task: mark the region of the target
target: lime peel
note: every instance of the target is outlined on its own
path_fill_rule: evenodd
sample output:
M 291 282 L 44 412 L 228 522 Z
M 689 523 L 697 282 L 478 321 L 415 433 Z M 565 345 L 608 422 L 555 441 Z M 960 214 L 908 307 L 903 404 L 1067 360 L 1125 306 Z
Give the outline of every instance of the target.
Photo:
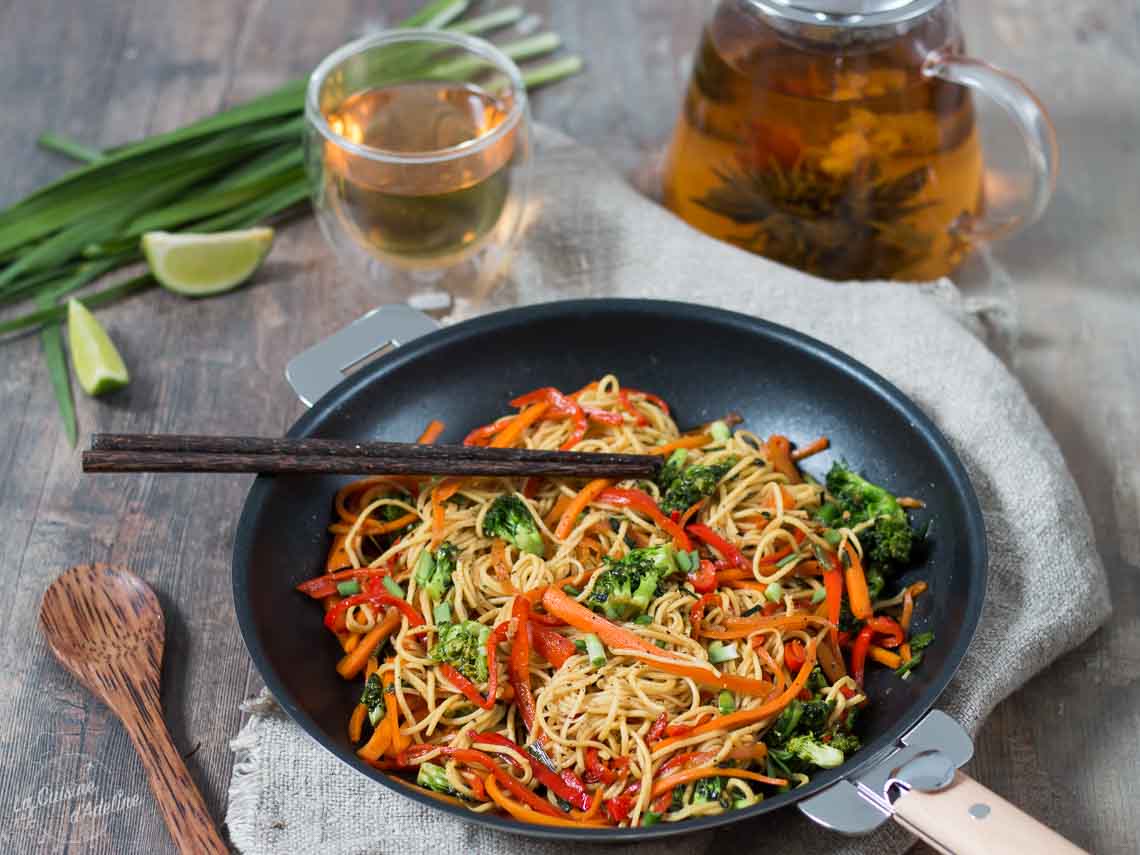
M 152 275 L 165 288 L 182 296 L 201 297 L 223 293 L 241 285 L 255 273 L 271 248 L 275 233 L 271 227 L 258 227 L 249 229 L 210 233 L 173 233 L 156 231 L 143 234 L 141 245 Z
M 87 394 L 97 396 L 124 387 L 129 381 L 129 374 L 120 354 L 106 331 L 90 311 L 75 298 L 68 300 L 68 340 L 74 372 L 80 385 Z

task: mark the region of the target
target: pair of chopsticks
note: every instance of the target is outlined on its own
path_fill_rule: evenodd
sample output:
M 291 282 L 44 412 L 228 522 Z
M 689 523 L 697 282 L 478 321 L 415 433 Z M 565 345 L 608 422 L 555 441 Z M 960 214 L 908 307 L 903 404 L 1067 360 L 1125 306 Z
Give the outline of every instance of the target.
M 159 472 L 194 472 L 288 474 L 403 474 L 434 475 L 653 478 L 664 462 L 659 456 L 627 454 L 587 453 L 445 445 L 426 445 L 388 442 L 361 442 L 345 440 L 146 434 L 92 434 L 90 450 L 82 452 L 82 469 L 88 473 Z

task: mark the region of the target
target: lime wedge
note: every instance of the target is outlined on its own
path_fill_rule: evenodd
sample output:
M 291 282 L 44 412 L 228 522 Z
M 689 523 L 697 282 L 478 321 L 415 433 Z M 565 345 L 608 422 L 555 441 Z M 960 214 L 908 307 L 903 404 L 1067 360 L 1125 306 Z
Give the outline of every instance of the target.
M 275 231 L 267 226 L 248 229 L 208 234 L 149 232 L 142 236 L 142 248 L 152 274 L 162 286 L 183 296 L 200 297 L 225 292 L 243 283 L 257 270 L 271 247 Z
M 88 395 L 97 396 L 125 386 L 129 380 L 128 371 L 118 351 L 103 327 L 86 307 L 75 299 L 70 299 L 68 303 L 68 337 L 74 371 L 81 386 Z

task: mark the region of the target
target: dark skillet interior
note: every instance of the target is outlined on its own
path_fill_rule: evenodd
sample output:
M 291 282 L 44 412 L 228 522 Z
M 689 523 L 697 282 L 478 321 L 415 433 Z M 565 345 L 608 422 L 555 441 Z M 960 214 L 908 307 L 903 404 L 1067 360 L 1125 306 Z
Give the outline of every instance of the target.
M 819 478 L 837 457 L 899 494 L 921 497 L 928 505 L 916 521 L 933 520 L 927 558 L 903 578 L 926 580 L 932 588 L 915 610 L 918 630 L 933 629 L 938 640 L 907 682 L 876 666 L 868 670 L 872 703 L 863 718 L 864 749 L 840 769 L 817 775 L 808 786 L 720 816 L 630 830 L 551 829 L 470 813 L 424 797 L 359 763 L 346 736 L 346 721 L 361 688 L 335 674 L 338 649 L 321 624 L 321 610 L 292 587 L 321 571 L 327 549 L 332 495 L 348 479 L 333 477 L 258 477 L 247 498 L 235 543 L 233 577 L 236 611 L 246 645 L 266 684 L 287 712 L 315 739 L 347 763 L 395 791 L 477 823 L 544 837 L 633 840 L 694 831 L 764 813 L 795 801 L 856 770 L 909 729 L 934 702 L 964 654 L 980 613 L 985 585 L 985 542 L 980 511 L 964 470 L 944 438 L 915 405 L 878 375 L 828 346 L 785 328 L 742 315 L 687 304 L 646 301 L 598 300 L 547 304 L 489 315 L 418 339 L 365 367 L 330 392 L 289 431 L 291 436 L 412 441 L 432 417 L 446 421 L 445 442 L 459 442 L 467 430 L 505 413 L 509 398 L 547 384 L 570 390 L 607 373 L 616 373 L 624 384 L 654 391 L 669 402 L 682 429 L 736 411 L 758 436 L 778 431 L 801 443 L 825 433 L 833 449 L 808 461 L 805 468 Z

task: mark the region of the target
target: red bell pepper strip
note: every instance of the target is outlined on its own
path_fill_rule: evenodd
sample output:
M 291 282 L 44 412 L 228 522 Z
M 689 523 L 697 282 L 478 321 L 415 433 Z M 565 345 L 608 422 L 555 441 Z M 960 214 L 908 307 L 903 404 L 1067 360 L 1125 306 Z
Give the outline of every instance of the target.
M 694 636 L 698 635 L 704 617 L 704 613 L 707 606 L 715 604 L 719 604 L 720 599 L 718 594 L 713 593 L 706 593 L 697 600 L 692 607 L 690 613 L 690 620 Z
M 631 395 L 642 397 L 662 410 L 667 416 L 671 415 L 670 409 L 666 402 L 658 396 L 652 393 L 630 387 L 623 387 L 623 391 Z
M 529 614 L 529 601 L 523 596 L 515 596 L 511 615 L 517 622 L 514 638 L 511 649 L 508 667 L 511 683 L 515 693 L 515 704 L 529 733 L 534 734 L 535 705 L 530 683 L 529 667 L 530 653 L 529 637 L 527 630 Z
M 630 398 L 628 389 L 622 388 L 619 392 L 619 401 L 623 409 L 633 417 L 636 425 L 642 426 L 648 424 L 648 418 L 635 407 Z
M 875 631 L 868 625 L 864 625 L 856 637 L 852 649 L 850 658 L 852 675 L 856 682 L 862 687 L 864 679 L 865 665 L 868 652 Z
M 697 571 L 689 573 L 686 577 L 696 592 L 706 595 L 715 590 L 718 584 L 717 571 L 716 565 L 712 562 L 707 560 L 702 560 Z
M 651 744 L 657 741 L 663 737 L 668 724 L 668 713 L 662 712 L 655 721 L 648 732 L 646 740 L 647 744 Z
M 709 721 L 715 716 L 708 714 L 699 719 L 693 724 L 680 725 L 674 724 L 667 727 L 665 733 L 666 738 L 670 738 L 679 737 L 687 735 L 697 727 L 704 724 Z
M 458 689 L 473 703 L 483 708 L 488 708 L 494 704 L 493 697 L 490 705 L 488 706 L 486 700 L 480 693 L 475 684 L 449 663 L 441 663 L 438 667 L 445 679 Z
M 878 639 L 878 644 L 886 648 L 896 648 L 903 642 L 905 634 L 899 622 L 888 616 L 875 616 L 866 621 L 865 627 L 870 627 L 875 635 L 884 636 Z
M 579 404 L 589 420 L 602 424 L 613 426 L 619 426 L 624 422 L 621 413 L 612 412 Z
M 538 476 L 531 476 L 526 479 L 522 491 L 523 496 L 529 499 L 534 497 L 541 485 L 543 479 Z
M 609 800 L 605 804 L 607 814 L 614 823 L 619 823 L 628 817 L 635 803 L 635 798 L 640 790 L 640 782 L 634 782 L 624 789 L 621 794 Z
M 716 551 L 729 565 L 745 569 L 751 567 L 750 563 L 739 550 L 708 526 L 699 523 L 689 524 L 686 530 L 691 535 Z
M 315 599 L 320 599 L 338 594 L 337 584 L 344 581 L 355 580 L 362 583 L 371 578 L 389 575 L 389 570 L 385 568 L 351 568 L 344 570 L 322 575 L 303 582 L 296 586 L 296 590 Z
M 584 777 L 587 782 L 594 783 L 612 784 L 618 777 L 619 773 L 624 772 L 628 767 L 631 758 L 625 757 L 615 758 L 607 765 L 600 760 L 598 750 L 592 746 L 587 748 L 585 753 L 586 769 Z
M 567 440 L 560 446 L 560 450 L 569 450 L 584 437 L 588 429 L 588 420 L 581 406 L 571 397 L 567 397 L 554 387 L 543 387 L 514 399 L 509 403 L 515 407 L 523 407 L 540 402 L 547 402 L 549 406 L 547 412 L 570 418 L 573 422 L 573 429 Z
M 515 749 L 526 759 L 535 777 L 540 783 L 557 796 L 580 810 L 588 810 L 590 803 L 590 794 L 586 791 L 583 781 L 570 769 L 557 774 L 539 760 L 533 757 L 521 746 L 500 734 L 493 733 L 475 734 L 472 740 L 472 744 L 493 744 Z M 513 758 L 504 756 L 513 763 Z
M 530 633 L 530 641 L 537 652 L 557 669 L 561 667 L 569 657 L 576 655 L 577 650 L 573 642 L 568 638 L 533 621 L 535 613 L 531 611 L 526 630 Z
M 411 627 L 423 625 L 425 621 L 418 611 L 406 601 L 394 596 L 383 589 L 381 579 L 375 578 L 367 581 L 365 592 L 343 599 L 326 613 L 324 621 L 326 627 L 334 630 L 343 627 L 345 614 L 353 606 L 366 603 L 376 606 L 382 605 L 396 607 L 407 618 Z
M 494 435 L 504 428 L 507 424 L 515 418 L 514 416 L 505 416 L 489 424 L 473 430 L 464 438 L 463 445 L 468 446 L 484 446 L 488 444 Z
M 797 639 L 792 639 L 784 648 L 784 656 L 785 664 L 791 673 L 798 673 L 806 660 L 806 651 L 802 642 Z
M 662 529 L 671 535 L 677 548 L 687 552 L 692 549 L 692 542 L 684 530 L 665 515 L 649 495 L 637 489 L 608 488 L 598 493 L 595 502 L 623 507 L 630 507 L 647 515 Z

